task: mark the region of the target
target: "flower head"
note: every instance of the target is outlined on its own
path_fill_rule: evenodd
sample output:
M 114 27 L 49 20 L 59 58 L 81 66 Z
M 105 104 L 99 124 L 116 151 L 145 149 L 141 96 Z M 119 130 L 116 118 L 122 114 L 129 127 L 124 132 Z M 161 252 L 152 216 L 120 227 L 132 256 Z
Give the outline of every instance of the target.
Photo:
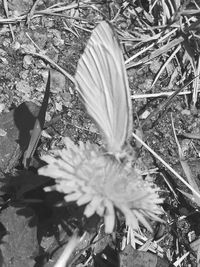
M 145 217 L 149 217 L 156 220 L 160 220 L 157 215 L 162 213 L 159 205 L 162 201 L 158 194 L 158 188 L 151 183 L 144 180 L 137 170 L 124 168 L 124 165 L 111 157 L 107 156 L 100 151 L 97 146 L 87 143 L 80 142 L 78 147 L 68 138 L 64 138 L 66 149 L 51 151 L 52 155 L 47 155 L 42 158 L 49 164 L 39 169 L 39 174 L 54 178 L 56 182 L 55 186 L 45 187 L 46 191 L 56 190 L 65 194 L 64 201 L 76 201 L 78 205 L 82 205 L 87 204 L 84 213 L 88 218 L 96 212 L 99 216 L 104 216 L 105 228 L 105 232 L 110 233 L 113 231 L 115 220 L 115 212 L 114 207 L 121 211 L 125 217 L 126 224 L 135 229 L 139 229 L 138 220 L 146 227 L 151 230 L 150 226 Z

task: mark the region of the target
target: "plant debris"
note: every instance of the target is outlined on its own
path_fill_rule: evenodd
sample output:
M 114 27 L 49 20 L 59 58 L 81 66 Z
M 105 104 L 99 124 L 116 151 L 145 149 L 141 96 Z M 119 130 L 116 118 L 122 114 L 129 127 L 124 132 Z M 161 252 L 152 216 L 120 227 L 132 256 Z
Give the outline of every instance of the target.
M 200 152 L 199 78 L 200 70 L 199 45 L 199 10 L 200 4 L 199 0 L 189 1 L 104 1 L 38 0 L 34 1 L 20 0 L 1 0 L 0 5 L 0 177 L 0 234 L 0 266 L 28 266 L 55 267 L 74 266 L 162 266 L 200 266 L 199 180 L 200 174 L 199 162 Z M 116 81 L 119 81 L 117 66 L 123 62 L 120 67 L 127 83 L 125 100 L 123 94 L 116 101 L 113 109 L 104 110 L 112 105 L 112 99 L 124 91 L 114 92 L 109 99 L 108 93 L 117 88 L 105 89 L 106 81 L 113 81 L 112 75 L 116 72 Z M 106 36 L 101 37 L 99 25 L 103 25 L 104 33 L 109 33 L 107 37 L 114 35 L 105 47 Z M 96 75 L 93 84 L 90 79 L 96 63 L 101 79 Z M 131 217 L 129 211 L 125 207 L 133 199 L 134 217 Z M 92 51 L 90 38 L 100 46 L 99 53 Z M 102 80 L 105 104 L 97 93 Z M 110 58 L 111 54 L 116 55 L 116 48 L 119 53 L 112 65 Z M 90 84 L 88 92 L 79 87 Z M 113 144 L 121 151 L 114 151 Z M 93 102 L 87 101 L 92 94 Z M 145 188 L 150 190 L 145 196 Z M 88 60 L 95 57 L 94 63 Z M 107 113 L 112 118 L 109 122 Z M 116 143 L 115 136 L 120 137 Z M 97 92 L 94 85 L 97 81 Z M 106 72 L 104 66 L 109 66 Z M 128 118 L 121 117 L 128 114 Z M 119 166 L 117 173 L 115 166 Z

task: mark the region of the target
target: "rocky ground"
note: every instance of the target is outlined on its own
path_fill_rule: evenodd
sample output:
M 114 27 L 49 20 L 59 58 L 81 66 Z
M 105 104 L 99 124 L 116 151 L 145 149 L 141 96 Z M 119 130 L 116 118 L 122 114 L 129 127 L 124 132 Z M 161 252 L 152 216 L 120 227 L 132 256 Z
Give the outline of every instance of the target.
M 115 233 L 115 237 L 101 235 L 103 242 L 90 246 L 100 219 L 94 217 L 86 222 L 82 215 L 82 208 L 78 208 L 74 205 L 59 208 L 54 205 L 60 196 L 55 193 L 54 199 L 48 199 L 42 189 L 43 185 L 47 183 L 48 179 L 36 175 L 38 167 L 43 166 L 40 157 L 52 148 L 62 147 L 62 137 L 68 136 L 76 143 L 80 140 L 85 142 L 89 139 L 92 143 L 101 144 L 102 140 L 96 125 L 88 115 L 76 92 L 72 81 L 67 77 L 67 73 L 74 76 L 78 60 L 83 52 L 87 41 L 96 23 L 106 17 L 111 19 L 120 8 L 121 1 L 100 3 L 83 1 L 78 2 L 49 0 L 34 1 L 28 0 L 11 0 L 9 1 L 0 1 L 0 155 L 1 183 L 2 187 L 0 196 L 1 212 L 0 216 L 1 248 L 1 266 L 50 266 L 54 266 L 70 236 L 75 228 L 89 228 L 88 232 L 84 239 L 75 252 L 76 257 L 72 266 L 137 266 L 168 266 L 186 253 L 188 254 L 181 266 L 196 266 L 196 253 L 198 245 L 192 247 L 190 243 L 199 237 L 199 213 L 195 204 L 183 197 L 178 189 L 187 190 L 185 186 L 176 178 L 154 157 L 143 148 L 139 153 L 139 157 L 145 164 L 147 169 L 158 168 L 154 178 L 155 182 L 160 186 L 166 199 L 163 205 L 165 212 L 164 218 L 166 222 L 165 226 L 158 224 L 153 225 L 155 231 L 153 235 L 145 232 L 146 237 L 136 245 L 143 251 L 135 251 L 129 244 L 121 253 L 115 245 L 122 242 L 123 230 Z M 145 142 L 180 174 L 185 176 L 179 161 L 178 150 L 172 130 L 172 117 L 175 127 L 177 136 L 190 166 L 196 181 L 199 185 L 200 117 L 198 100 L 195 109 L 191 109 L 191 94 L 176 97 L 169 102 L 164 111 L 162 104 L 166 102 L 166 97 L 145 97 L 144 94 L 150 94 L 170 92 L 177 88 L 178 75 L 171 78 L 176 69 L 176 64 L 169 64 L 156 83 L 152 86 L 155 77 L 161 66 L 160 58 L 155 58 L 150 63 L 127 68 L 127 72 L 131 91 L 134 123 L 134 129 L 142 127 Z M 44 130 L 38 144 L 28 170 L 24 169 L 22 161 L 29 142 L 34 125 L 42 104 L 48 76 L 48 68 L 51 68 L 50 93 L 49 102 L 45 116 Z M 121 9 L 121 14 L 114 23 L 120 32 L 134 32 L 134 18 L 131 22 Z M 162 239 L 154 249 L 141 249 L 148 237 L 152 241 Z M 125 59 L 127 60 L 133 51 L 124 46 Z M 135 6 L 141 6 L 140 1 L 136 1 Z M 152 119 L 147 119 L 149 114 L 153 114 Z M 135 146 L 135 140 L 131 140 L 132 145 Z M 31 8 L 37 3 L 35 10 Z M 119 254 L 119 262 L 115 261 Z M 118 37 L 123 41 L 122 34 Z

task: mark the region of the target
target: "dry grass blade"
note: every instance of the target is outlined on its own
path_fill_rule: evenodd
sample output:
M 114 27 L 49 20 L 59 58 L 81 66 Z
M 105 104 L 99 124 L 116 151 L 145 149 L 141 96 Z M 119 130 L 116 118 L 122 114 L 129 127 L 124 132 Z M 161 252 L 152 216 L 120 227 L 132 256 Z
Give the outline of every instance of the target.
M 57 69 L 65 76 L 76 86 L 77 86 L 77 83 L 73 76 L 71 75 L 62 68 L 52 60 L 48 57 L 41 53 L 35 53 L 30 51 L 26 51 L 26 53 L 31 55 L 34 56 L 41 58 L 47 62 L 53 67 Z
M 28 15 L 27 16 L 27 23 L 29 26 L 32 17 L 33 17 L 35 10 L 38 4 L 41 0 L 36 0 L 31 9 Z
M 23 161 L 24 167 L 27 168 L 28 168 L 32 157 L 35 151 L 39 141 L 45 121 L 45 117 L 48 104 L 49 97 L 50 91 L 50 70 L 49 72 L 48 79 L 47 81 L 46 88 L 42 104 L 41 108 L 37 118 L 36 119 L 34 127 L 32 132 L 30 141 L 27 149 L 24 154 Z
M 63 6 L 64 7 L 50 7 L 46 9 L 35 11 L 33 15 L 32 14 L 32 19 L 35 18 L 45 15 L 58 16 L 66 17 L 68 18 L 72 18 L 72 17 L 64 15 L 66 14 L 62 14 L 58 13 L 60 12 L 77 8 L 80 8 L 84 6 L 84 4 L 82 3 L 71 3 L 71 4 Z M 29 13 L 15 17 L 3 19 L 0 19 L 0 24 L 14 24 L 28 19 Z M 81 18 L 73 17 L 74 20 L 83 20 L 83 21 L 85 20 Z
M 174 91 L 170 91 L 161 93 L 143 94 L 137 94 L 131 95 L 131 99 L 135 99 L 135 100 L 139 99 L 150 98 L 155 98 L 171 96 L 174 94 Z M 176 95 L 183 96 L 191 94 L 191 91 L 183 91 L 185 92 L 181 92 Z M 199 134 L 198 137 L 194 137 L 195 138 L 200 138 L 200 136 Z M 190 138 L 194 138 L 192 137 L 190 137 Z M 197 135 L 193 135 L 196 136 L 197 136 Z M 198 92 L 199 94 L 199 91 Z
M 197 183 L 196 185 L 195 179 L 194 179 L 190 168 L 188 164 L 187 165 L 187 160 L 185 158 L 184 153 L 179 143 L 175 130 L 173 118 L 171 113 L 171 115 L 172 126 L 174 137 L 175 137 L 175 141 L 177 145 L 178 149 L 179 159 L 183 168 L 184 171 L 188 180 L 188 181 L 193 188 L 198 188 Z
M 68 261 L 69 261 L 70 257 L 75 249 L 79 243 L 80 241 L 80 239 L 75 233 L 69 241 L 60 257 L 54 266 L 55 267 L 60 267 L 71 266 L 71 264 L 67 265 Z
M 179 202 L 178 197 L 173 187 L 165 175 L 161 172 L 160 171 L 160 176 L 163 178 L 166 183 L 168 187 L 172 193 L 178 204 Z
M 152 88 L 154 86 L 156 82 L 159 78 L 162 73 L 166 67 L 174 57 L 179 51 L 181 49 L 181 45 L 178 45 L 178 46 L 174 51 L 169 57 L 163 65 L 157 74 L 152 84 Z
M 193 99 L 193 107 L 195 107 L 197 100 L 198 93 L 199 83 L 200 67 L 200 56 L 198 56 L 197 67 L 195 73 L 196 79 L 195 77 L 194 84 Z
M 199 267 L 200 265 L 200 238 L 196 239 L 198 240 L 193 241 L 190 245 L 193 250 L 197 253 L 197 266 Z
M 146 118 L 142 124 L 142 126 L 143 128 L 146 123 L 147 125 L 147 121 L 148 123 L 150 119 L 154 116 L 156 116 L 162 113 L 166 112 L 167 108 L 174 98 L 185 88 L 191 84 L 191 83 L 194 79 L 190 81 L 185 85 L 186 86 L 181 87 L 175 91 L 172 95 L 167 98 L 167 100 L 162 102 L 159 107 Z
M 69 28 L 65 21 L 63 21 L 64 29 L 65 29 L 73 34 L 75 35 L 73 36 L 77 36 L 75 37 L 80 38 L 79 33 L 76 31 L 72 30 L 72 29 L 70 26 Z
M 76 8 L 80 8 L 80 7 L 84 6 L 84 3 L 74 3 L 73 1 L 73 3 L 63 6 L 55 7 L 55 5 L 48 8 L 44 10 L 39 11 L 35 12 L 38 14 L 42 14 L 45 11 L 46 12 L 50 11 L 48 12 L 56 13 L 72 9 Z
M 185 174 L 189 184 L 199 193 L 200 193 L 200 192 L 199 188 L 197 184 L 190 168 L 188 164 L 186 158 L 185 160 L 184 154 L 180 145 L 178 141 L 178 139 L 176 135 L 174 124 L 172 116 L 171 115 L 172 126 L 175 139 L 178 149 L 179 158 L 180 162 Z M 198 206 L 200 206 L 200 199 L 195 196 L 197 195 L 192 195 L 182 191 L 183 190 L 180 190 L 182 193 L 193 201 L 195 201 Z
M 185 258 L 189 255 L 189 252 L 186 252 L 181 258 L 177 259 L 178 260 L 174 262 L 173 265 L 173 266 L 177 267 L 182 265 L 181 264 Z
M 167 2 L 167 3 L 163 0 L 160 2 L 162 2 L 163 14 L 162 16 L 163 24 L 166 24 L 169 19 L 171 18 L 171 14 L 170 9 L 169 9 L 167 4 L 171 4 L 170 3 L 170 1 Z
M 153 1 L 148 1 L 150 2 L 149 7 L 149 13 L 152 13 L 153 8 L 154 8 L 159 1 L 160 0 L 157 0 Z
M 3 3 L 5 12 L 7 19 L 9 17 L 9 13 L 8 8 L 7 0 L 3 0 Z M 12 26 L 10 23 L 9 26 L 11 33 L 13 41 L 15 40 L 14 32 L 13 31 Z
M 190 44 L 186 38 L 185 39 L 183 43 L 183 45 L 185 49 L 185 56 L 186 58 L 190 63 L 192 67 L 194 72 L 195 72 L 196 68 L 195 60 L 195 56 L 194 52 L 195 53 L 191 46 L 191 42 Z
M 174 36 L 178 30 L 178 28 L 174 28 L 176 29 L 173 29 L 168 32 L 165 32 L 167 33 L 163 36 L 161 36 L 161 37 L 158 41 L 158 43 L 162 43 L 164 40 L 168 40 Z
M 195 190 L 190 184 L 186 182 L 184 178 L 179 175 L 171 166 L 167 163 L 154 151 L 144 142 L 134 133 L 132 133 L 132 136 L 142 144 L 153 156 L 157 159 L 172 173 L 184 184 L 200 199 L 200 193 Z
M 196 139 L 200 140 L 200 134 L 196 133 L 198 134 L 192 133 L 183 133 L 182 135 L 187 138 L 192 139 Z
M 200 12 L 200 10 L 191 9 L 189 10 L 185 10 L 180 12 L 180 14 L 184 16 L 193 15 L 198 15 Z
M 135 54 L 131 57 L 125 61 L 126 67 L 127 69 L 132 67 L 131 66 L 130 64 L 132 64 L 128 62 L 130 62 L 141 55 L 142 54 L 147 51 L 151 49 L 154 45 L 155 44 L 152 44 L 147 47 L 142 49 L 142 50 Z
M 153 59 L 163 54 L 168 52 L 171 49 L 176 46 L 180 44 L 184 41 L 184 38 L 181 36 L 173 40 L 165 45 L 154 51 L 149 55 L 145 57 L 137 62 L 131 62 L 126 65 L 126 67 L 127 69 L 138 66 L 139 65 L 144 64 Z
M 127 236 L 123 241 L 123 245 L 121 248 L 122 251 L 125 248 L 126 244 L 131 244 L 131 245 L 135 250 L 137 245 L 138 248 L 139 246 L 138 250 L 143 251 L 150 251 L 159 255 L 157 256 L 163 257 L 163 249 L 158 245 L 156 241 L 152 241 L 152 240 L 147 238 L 144 234 L 138 232 L 129 227 L 128 226 L 127 232 Z

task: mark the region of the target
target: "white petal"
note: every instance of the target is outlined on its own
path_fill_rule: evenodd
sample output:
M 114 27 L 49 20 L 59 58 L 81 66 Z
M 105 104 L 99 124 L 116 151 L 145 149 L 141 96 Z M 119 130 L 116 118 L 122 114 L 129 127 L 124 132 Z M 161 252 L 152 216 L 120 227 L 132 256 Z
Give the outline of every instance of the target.
M 75 201 L 80 198 L 82 194 L 80 192 L 76 192 L 71 194 L 70 194 L 64 197 L 65 201 L 68 202 Z
M 56 190 L 56 187 L 54 186 L 48 186 L 50 187 L 45 187 L 44 190 L 46 192 L 48 192 Z
M 62 193 L 67 194 L 72 193 L 77 190 L 77 188 L 72 186 L 73 187 L 67 186 L 63 186 L 63 184 L 58 184 L 56 185 L 55 186 L 56 190 Z
M 139 211 L 135 210 L 131 211 L 134 212 L 134 213 L 139 221 L 151 232 L 152 232 L 152 228 L 148 222 L 145 218 Z
M 96 212 L 101 218 L 103 216 L 105 209 L 105 205 L 104 207 L 103 203 L 102 203 L 97 207 Z
M 128 208 L 124 206 L 123 205 L 120 209 L 124 215 L 125 216 L 126 224 L 129 226 L 133 229 L 138 230 L 139 228 L 138 220 L 137 219 L 134 213 Z
M 41 159 L 49 164 L 51 164 L 55 163 L 56 160 L 53 156 L 49 155 L 43 155 L 41 158 Z M 47 166 L 45 166 L 41 168 L 39 169 L 41 169 L 45 167 Z
M 86 206 L 84 213 L 86 217 L 88 217 L 92 216 L 95 212 L 98 206 L 102 200 L 100 197 L 93 197 L 92 201 Z
M 94 196 L 89 194 L 85 194 L 79 198 L 77 202 L 77 206 L 78 204 L 80 206 L 85 204 L 91 201 L 93 197 Z
M 63 186 L 66 187 L 77 187 L 77 183 L 76 179 L 72 179 L 68 180 L 64 179 L 57 179 L 57 183 L 58 183 Z
M 55 179 L 61 177 L 65 178 L 67 173 L 56 166 L 54 165 L 49 165 L 44 167 L 43 167 L 38 170 L 38 173 L 41 175 L 47 176 L 51 177 Z

